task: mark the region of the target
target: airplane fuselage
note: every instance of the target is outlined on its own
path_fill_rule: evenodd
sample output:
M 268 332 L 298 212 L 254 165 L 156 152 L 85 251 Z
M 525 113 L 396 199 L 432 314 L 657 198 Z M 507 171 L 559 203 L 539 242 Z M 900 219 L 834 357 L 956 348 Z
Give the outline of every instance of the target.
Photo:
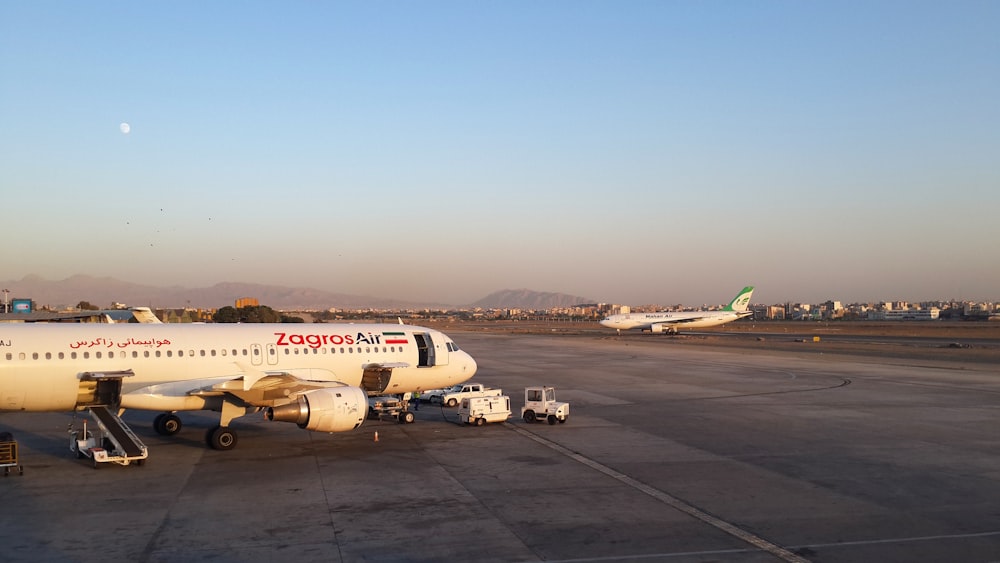
M 599 322 L 603 326 L 623 330 L 637 329 L 650 330 L 657 325 L 668 325 L 672 327 L 681 327 L 685 329 L 715 327 L 733 321 L 748 315 L 749 314 L 732 311 L 702 312 L 663 312 L 635 313 L 612 315 Z
M 121 407 L 155 410 L 193 410 L 205 408 L 211 394 L 200 395 L 196 390 L 241 381 L 244 399 L 258 406 L 281 402 L 282 396 L 268 398 L 263 391 L 253 395 L 251 386 L 270 376 L 314 382 L 336 382 L 359 388 L 366 366 L 391 366 L 391 375 L 383 393 L 392 394 L 444 387 L 466 381 L 476 373 L 476 362 L 447 336 L 437 330 L 406 325 L 371 324 L 0 324 L 0 411 L 63 411 L 83 407 L 89 381 L 98 380 L 108 372 L 132 372 L 121 379 Z

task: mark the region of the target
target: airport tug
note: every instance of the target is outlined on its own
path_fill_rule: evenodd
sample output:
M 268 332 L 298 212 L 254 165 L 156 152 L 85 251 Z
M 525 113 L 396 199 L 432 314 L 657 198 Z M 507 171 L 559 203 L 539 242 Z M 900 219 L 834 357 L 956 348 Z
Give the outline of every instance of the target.
M 543 386 L 539 387 L 525 387 L 525 403 L 522 409 L 522 417 L 525 422 L 531 423 L 545 420 L 551 425 L 558 423 L 565 423 L 569 415 L 569 403 L 556 401 L 554 387 Z

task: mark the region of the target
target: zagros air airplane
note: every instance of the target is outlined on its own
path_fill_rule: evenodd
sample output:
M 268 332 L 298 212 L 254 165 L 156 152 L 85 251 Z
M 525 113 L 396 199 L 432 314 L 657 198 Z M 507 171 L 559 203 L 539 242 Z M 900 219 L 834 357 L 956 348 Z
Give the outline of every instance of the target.
M 476 373 L 477 363 L 445 334 L 433 329 L 399 324 L 135 324 L 20 323 L 0 325 L 0 411 L 71 411 L 97 407 L 161 411 L 153 425 L 162 436 L 178 433 L 182 425 L 176 411 L 208 410 L 221 413 L 219 425 L 209 430 L 205 438 L 211 448 L 226 450 L 236 447 L 236 432 L 228 427 L 233 419 L 264 409 L 267 419 L 296 423 L 300 428 L 321 432 L 338 432 L 359 428 L 368 414 L 368 396 L 395 394 L 445 387 L 466 381 Z

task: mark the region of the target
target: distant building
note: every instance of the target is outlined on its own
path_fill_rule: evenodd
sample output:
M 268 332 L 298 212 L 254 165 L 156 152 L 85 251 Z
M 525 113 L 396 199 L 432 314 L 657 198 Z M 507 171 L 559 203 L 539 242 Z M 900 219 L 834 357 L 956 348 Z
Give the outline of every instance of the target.
M 940 311 L 938 308 L 920 309 L 913 309 L 908 308 L 904 309 L 895 309 L 883 311 L 870 311 L 868 317 L 871 320 L 901 321 L 906 320 L 939 320 Z
M 246 307 L 259 307 L 259 302 L 257 298 L 247 297 L 243 297 L 239 298 L 235 301 L 235 308 L 240 309 Z

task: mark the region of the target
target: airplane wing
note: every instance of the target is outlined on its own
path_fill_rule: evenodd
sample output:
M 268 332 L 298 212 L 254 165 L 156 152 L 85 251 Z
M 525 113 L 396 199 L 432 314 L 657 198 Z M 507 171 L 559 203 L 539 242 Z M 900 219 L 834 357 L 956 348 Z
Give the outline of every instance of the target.
M 313 390 L 346 387 L 347 383 L 329 379 L 309 379 L 323 374 L 296 374 L 287 372 L 267 372 L 258 377 L 243 376 L 223 381 L 189 391 L 187 394 L 201 396 L 220 396 L 226 394 L 233 395 L 248 404 L 259 407 L 264 406 L 273 406 L 277 402 L 286 402 L 291 398 Z M 247 388 L 247 381 L 252 379 L 253 383 Z

